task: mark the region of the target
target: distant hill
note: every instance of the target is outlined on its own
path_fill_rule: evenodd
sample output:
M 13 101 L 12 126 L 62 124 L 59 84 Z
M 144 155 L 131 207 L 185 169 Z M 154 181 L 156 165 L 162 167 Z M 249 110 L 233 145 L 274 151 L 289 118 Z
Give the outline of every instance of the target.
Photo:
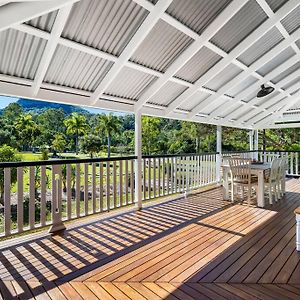
M 75 112 L 79 113 L 88 114 L 90 113 L 86 110 L 80 107 L 71 105 L 55 103 L 35 100 L 20 99 L 16 102 L 27 112 L 31 112 L 40 113 L 46 110 L 51 108 L 56 109 L 62 109 L 68 115 Z

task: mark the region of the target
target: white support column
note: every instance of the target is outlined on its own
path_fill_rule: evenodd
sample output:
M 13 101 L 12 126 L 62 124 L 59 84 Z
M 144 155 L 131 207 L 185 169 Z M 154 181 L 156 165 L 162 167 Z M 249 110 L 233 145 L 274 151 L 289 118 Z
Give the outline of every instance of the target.
M 252 151 L 253 151 L 253 140 L 254 132 L 255 131 L 251 130 L 249 132 L 249 150 Z M 250 156 L 253 158 L 253 152 Z
M 217 131 L 216 133 L 217 135 L 216 150 L 218 153 L 216 157 L 216 179 L 218 184 L 222 183 L 221 182 L 221 172 L 222 154 L 222 128 L 221 126 L 217 126 Z
M 135 155 L 137 158 L 135 162 L 135 201 L 136 207 L 138 210 L 142 209 L 142 115 L 140 110 L 135 113 Z
M 258 145 L 259 147 L 258 143 L 259 135 L 258 129 L 256 130 L 254 130 L 254 150 L 256 151 L 254 155 L 254 157 L 257 161 L 258 159 Z
M 299 207 L 295 210 L 296 218 L 296 250 L 299 251 L 300 251 L 300 207 Z

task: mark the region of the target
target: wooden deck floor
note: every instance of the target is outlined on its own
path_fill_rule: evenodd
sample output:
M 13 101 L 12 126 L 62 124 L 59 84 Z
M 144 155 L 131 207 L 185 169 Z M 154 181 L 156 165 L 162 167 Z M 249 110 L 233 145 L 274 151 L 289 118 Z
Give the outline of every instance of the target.
M 0 290 L 3 299 L 178 299 L 300 299 L 300 254 L 295 251 L 295 218 L 293 211 L 300 203 L 300 180 L 293 179 L 288 181 L 286 197 L 278 203 L 265 209 L 238 204 L 233 205 L 222 200 L 221 189 L 216 189 L 191 196 L 187 199 L 175 200 L 151 206 L 139 212 L 129 212 L 67 230 L 63 235 L 40 237 L 17 243 L 8 242 L 0 244 Z

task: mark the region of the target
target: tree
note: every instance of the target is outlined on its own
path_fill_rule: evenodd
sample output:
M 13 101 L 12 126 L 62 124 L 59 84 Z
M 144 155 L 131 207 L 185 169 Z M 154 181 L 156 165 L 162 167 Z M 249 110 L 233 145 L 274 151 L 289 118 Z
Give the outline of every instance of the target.
M 36 144 L 40 146 L 46 145 L 50 146 L 49 142 L 52 140 L 57 133 L 64 134 L 66 130 L 66 128 L 64 124 L 65 114 L 63 110 L 61 109 L 56 109 L 50 108 L 43 112 L 39 115 L 37 117 L 37 122 L 41 130 L 41 133 L 36 141 Z
M 74 135 L 75 137 L 75 141 L 76 155 L 78 155 L 78 147 L 79 137 L 85 134 L 86 134 L 88 127 L 87 121 L 85 116 L 77 113 L 72 113 L 70 117 L 64 121 L 64 123 L 67 129 L 66 133 L 70 135 Z
M 93 158 L 93 154 L 99 152 L 102 144 L 101 138 L 95 135 L 91 134 L 88 135 L 83 137 L 80 141 L 81 150 L 85 153 L 90 155 L 91 158 Z
M 104 131 L 106 135 L 107 139 L 108 157 L 110 157 L 111 153 L 111 141 L 113 134 L 117 134 L 120 133 L 121 126 L 121 122 L 119 118 L 111 114 L 105 115 L 104 114 L 98 117 L 98 124 L 96 128 L 96 132 L 100 132 Z
M 160 118 L 144 116 L 143 118 L 142 116 L 142 137 L 143 153 L 147 154 L 148 155 L 155 153 L 157 150 L 157 146 L 158 138 L 160 131 L 160 122 L 161 122 Z
M 37 125 L 34 121 L 32 115 L 28 114 L 21 114 L 16 120 L 14 125 L 18 133 L 18 137 L 24 150 L 32 145 L 35 139 L 40 133 L 40 131 Z
M 22 113 L 23 115 L 23 110 L 22 106 L 17 103 L 10 103 L 6 108 L 4 108 L 3 113 L 3 117 L 6 121 L 8 125 L 9 123 L 11 126 Z
M 63 135 L 61 134 L 55 134 L 54 138 L 52 142 L 52 146 L 51 144 L 52 149 L 58 152 L 58 153 L 62 153 L 63 152 L 65 148 L 67 143 Z
M 19 156 L 17 154 L 15 149 L 7 145 L 4 145 L 0 147 L 0 162 L 14 162 L 19 161 L 21 160 Z M 4 169 L 0 169 L 0 202 L 3 206 L 4 186 Z M 16 168 L 12 168 L 11 171 L 11 184 L 14 184 L 17 180 L 17 170 Z

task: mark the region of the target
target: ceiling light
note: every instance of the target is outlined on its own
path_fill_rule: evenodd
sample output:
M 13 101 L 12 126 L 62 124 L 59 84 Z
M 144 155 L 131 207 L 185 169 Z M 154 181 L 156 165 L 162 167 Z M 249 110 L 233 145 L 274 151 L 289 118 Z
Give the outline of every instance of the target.
M 274 91 L 274 87 L 266 87 L 263 85 L 261 85 L 261 90 L 257 93 L 257 97 L 259 98 L 264 97 L 268 95 Z

